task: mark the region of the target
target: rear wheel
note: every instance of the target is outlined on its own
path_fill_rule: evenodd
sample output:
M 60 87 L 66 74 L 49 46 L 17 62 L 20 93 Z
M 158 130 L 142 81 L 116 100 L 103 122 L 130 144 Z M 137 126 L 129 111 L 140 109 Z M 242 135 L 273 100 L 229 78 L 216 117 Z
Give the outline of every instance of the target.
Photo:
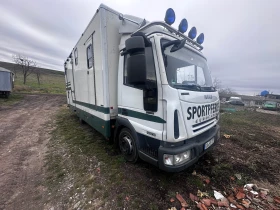
M 85 124 L 85 121 L 80 117 L 79 116 L 79 121 L 81 125 Z
M 135 163 L 138 159 L 138 151 L 136 143 L 136 141 L 131 133 L 131 132 L 129 129 L 125 128 L 121 130 L 121 131 L 119 134 L 119 140 L 118 138 L 119 146 L 120 150 L 125 159 L 129 162 Z
M 8 98 L 9 98 L 10 92 L 6 92 L 5 97 Z

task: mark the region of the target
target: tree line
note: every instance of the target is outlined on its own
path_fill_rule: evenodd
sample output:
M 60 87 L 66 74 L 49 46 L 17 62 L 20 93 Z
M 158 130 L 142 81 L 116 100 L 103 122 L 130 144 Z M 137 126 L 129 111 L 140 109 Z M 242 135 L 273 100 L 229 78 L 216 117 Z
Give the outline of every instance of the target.
M 214 77 L 213 80 L 213 88 L 214 86 L 217 91 L 218 89 L 219 94 L 228 94 L 230 95 L 237 94 L 232 88 L 228 87 L 222 87 L 222 81 L 216 77 Z

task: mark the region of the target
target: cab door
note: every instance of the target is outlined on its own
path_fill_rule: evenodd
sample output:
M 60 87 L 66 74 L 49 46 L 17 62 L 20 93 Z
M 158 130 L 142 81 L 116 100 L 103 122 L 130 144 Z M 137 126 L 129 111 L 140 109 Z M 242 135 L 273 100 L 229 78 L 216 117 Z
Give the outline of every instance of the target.
M 127 79 L 127 65 L 126 61 L 129 55 L 122 56 L 120 60 L 120 66 L 123 66 L 123 72 L 120 68 L 119 81 L 119 112 L 118 114 L 123 117 L 128 119 L 134 128 L 138 135 L 142 135 L 147 136 L 153 139 L 162 140 L 163 130 L 163 126 L 165 122 L 163 118 L 162 90 L 156 51 L 154 39 L 150 38 L 152 45 L 153 46 L 145 47 L 146 69 L 146 88 L 140 89 L 130 84 Z

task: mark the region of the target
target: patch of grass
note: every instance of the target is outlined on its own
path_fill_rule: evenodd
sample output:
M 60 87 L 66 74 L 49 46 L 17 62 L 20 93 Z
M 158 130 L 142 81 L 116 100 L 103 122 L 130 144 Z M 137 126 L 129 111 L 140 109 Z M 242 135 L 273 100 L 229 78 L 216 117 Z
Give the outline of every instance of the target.
M 60 182 L 67 181 L 67 177 L 73 177 L 73 187 L 70 193 L 69 190 L 69 197 L 77 194 L 84 194 L 90 198 L 84 200 L 92 199 L 92 197 L 103 197 L 103 199 L 109 199 L 117 187 L 125 185 L 123 180 L 124 174 L 120 169 L 122 164 L 126 164 L 121 156 L 117 155 L 113 156 L 109 156 L 106 151 L 114 150 L 113 145 L 111 145 L 98 133 L 86 125 L 80 125 L 75 114 L 71 114 L 70 111 L 64 108 L 60 112 L 57 117 L 57 128 L 52 132 L 53 137 L 49 146 L 49 153 L 46 158 L 47 162 L 48 180 L 46 184 L 51 191 L 57 190 L 55 186 L 61 185 Z M 81 189 L 83 188 L 87 189 L 87 193 L 83 193 L 86 191 Z
M 203 190 L 204 190 L 204 185 L 203 180 L 202 180 L 198 177 L 192 176 L 194 177 L 190 177 L 190 179 L 193 185 L 197 187 L 198 189 Z
M 49 187 L 53 187 L 57 186 L 58 183 L 61 182 L 64 177 L 66 172 L 65 171 L 61 164 L 63 162 L 63 158 L 61 154 L 48 154 L 47 157 L 47 165 L 49 173 L 49 174 L 47 177 L 47 184 Z
M 59 94 L 65 94 L 65 79 L 63 73 L 59 72 L 59 74 L 55 73 L 43 74 L 41 75 L 40 84 L 40 86 L 37 81 L 36 75 L 32 74 L 27 77 L 27 80 L 25 86 L 23 83 L 23 76 L 21 72 L 17 72 L 17 74 L 15 80 L 15 85 L 14 90 L 15 92 L 32 93 L 38 93 Z
M 23 95 L 11 93 L 11 96 L 10 94 L 9 98 L 0 97 L 0 106 L 10 106 L 15 104 L 19 102 L 23 99 Z
M 152 203 L 149 205 L 149 209 L 154 210 L 158 210 L 158 207 L 156 203 Z
M 169 190 L 167 193 L 167 196 L 170 198 L 175 198 L 176 196 L 176 192 L 174 191 Z
M 232 174 L 233 170 L 232 171 L 232 166 L 227 163 L 222 163 L 215 165 L 212 169 L 213 174 L 218 177 L 221 177 L 227 175 L 225 174 L 229 175 Z
M 245 111 L 239 111 L 232 113 L 224 112 L 221 116 L 221 124 L 225 127 L 229 127 L 234 125 L 234 128 L 238 127 L 247 126 L 264 126 L 262 125 L 268 126 L 272 125 L 273 126 L 278 126 L 280 123 L 280 117 L 276 115 L 269 115 L 265 113 L 262 113 L 254 111 L 249 111 L 243 110 Z M 270 120 L 267 119 L 269 118 Z

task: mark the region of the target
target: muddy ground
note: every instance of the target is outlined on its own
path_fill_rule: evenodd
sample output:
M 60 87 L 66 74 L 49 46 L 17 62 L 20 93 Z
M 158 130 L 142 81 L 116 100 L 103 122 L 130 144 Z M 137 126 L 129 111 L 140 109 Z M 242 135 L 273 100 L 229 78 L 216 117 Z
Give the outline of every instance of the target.
M 127 163 L 113 146 L 106 141 L 100 134 L 86 124 L 81 125 L 77 116 L 66 107 L 64 96 L 35 96 L 27 95 L 21 102 L 6 107 L 1 105 L 0 116 L 0 209 L 46 209 L 50 210 L 63 209 L 165 209 L 173 207 L 180 209 L 181 205 L 176 199 L 171 204 L 170 199 L 175 197 L 177 192 L 183 196 L 189 205 L 189 209 L 196 209 L 196 204 L 189 199 L 189 193 L 197 194 L 198 190 L 206 192 L 213 197 L 213 189 L 224 192 L 247 183 L 255 183 L 262 187 L 270 189 L 271 196 L 280 194 L 280 116 L 248 111 L 243 111 L 232 113 L 225 112 L 221 114 L 221 121 L 222 135 L 227 134 L 229 138 L 222 137 L 220 143 L 197 163 L 185 171 L 178 173 L 166 173 L 151 165 L 141 161 L 136 164 Z M 236 175 L 242 178 L 237 180 Z
M 50 131 L 52 128 L 46 123 L 50 123 L 53 115 L 65 101 L 65 96 L 37 95 L 26 95 L 21 101 L 11 106 L 5 106 L 5 104 L 1 104 L 0 109 L 0 194 L 0 209 L 43 209 L 46 190 L 42 184 L 44 179 L 44 158 L 47 147 L 46 145 L 50 138 Z

